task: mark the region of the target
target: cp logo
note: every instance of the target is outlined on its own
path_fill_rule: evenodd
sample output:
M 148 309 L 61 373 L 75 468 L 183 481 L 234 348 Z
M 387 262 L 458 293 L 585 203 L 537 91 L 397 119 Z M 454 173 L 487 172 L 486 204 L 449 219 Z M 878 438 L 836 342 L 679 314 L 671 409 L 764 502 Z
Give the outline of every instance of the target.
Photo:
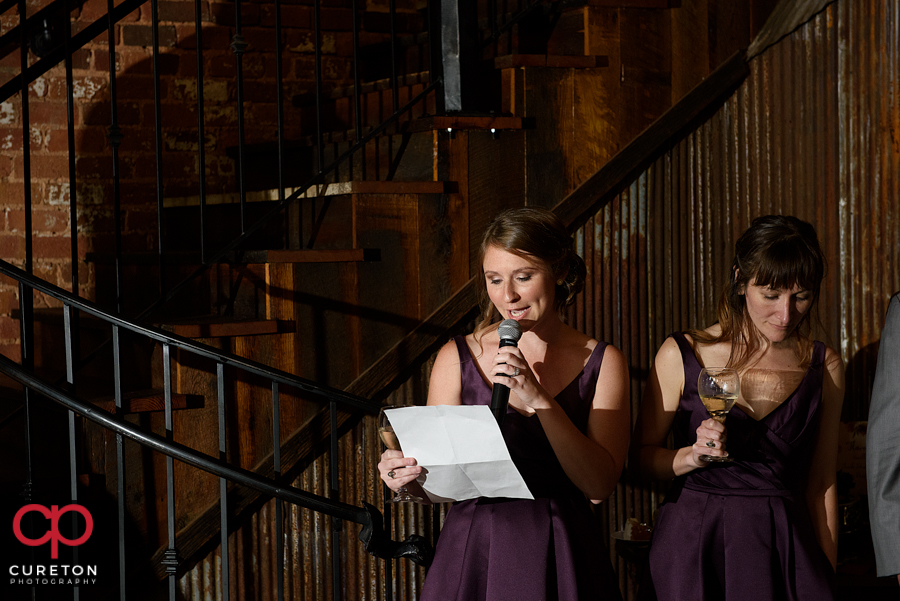
M 49 540 L 51 544 L 51 558 L 58 559 L 58 547 L 59 541 L 68 546 L 79 546 L 88 540 L 93 530 L 93 520 L 89 511 L 82 506 L 74 504 L 66 505 L 61 509 L 55 504 L 49 509 L 44 506 L 36 504 L 29 504 L 21 508 L 16 514 L 13 521 L 13 530 L 16 537 L 20 542 L 28 546 L 39 546 L 44 544 Z M 30 511 L 36 511 L 51 521 L 50 530 L 38 539 L 30 539 L 24 536 L 21 530 L 21 518 Z M 84 534 L 75 540 L 67 539 L 60 534 L 58 526 L 60 516 L 71 511 L 79 513 L 85 518 L 86 526 Z

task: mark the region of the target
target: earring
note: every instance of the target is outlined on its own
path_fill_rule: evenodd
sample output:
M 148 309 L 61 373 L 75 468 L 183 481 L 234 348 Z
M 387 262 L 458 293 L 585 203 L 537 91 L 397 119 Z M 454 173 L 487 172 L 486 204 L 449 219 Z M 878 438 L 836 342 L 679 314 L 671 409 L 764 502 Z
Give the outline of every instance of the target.
M 556 281 L 558 286 L 562 286 L 564 282 L 564 280 L 560 279 Z

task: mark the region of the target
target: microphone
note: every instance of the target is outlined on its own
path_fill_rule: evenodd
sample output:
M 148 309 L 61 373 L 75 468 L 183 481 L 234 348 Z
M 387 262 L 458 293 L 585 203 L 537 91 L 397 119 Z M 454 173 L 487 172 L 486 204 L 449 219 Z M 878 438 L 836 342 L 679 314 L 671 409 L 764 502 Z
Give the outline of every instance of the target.
M 501 384 L 493 383 L 492 396 L 490 409 L 500 427 L 507 411 L 510 390 L 508 386 Z M 516 347 L 518 342 L 522 335 L 521 327 L 517 321 L 512 319 L 508 319 L 501 322 L 498 329 L 500 340 L 499 347 L 513 346 Z

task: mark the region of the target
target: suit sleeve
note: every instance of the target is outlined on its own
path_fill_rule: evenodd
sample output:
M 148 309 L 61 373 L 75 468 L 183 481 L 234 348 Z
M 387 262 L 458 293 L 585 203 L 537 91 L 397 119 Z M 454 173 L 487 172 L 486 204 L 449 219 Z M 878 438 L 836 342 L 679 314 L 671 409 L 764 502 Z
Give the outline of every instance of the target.
M 875 551 L 878 576 L 890 576 L 900 573 L 900 294 L 896 294 L 890 301 L 879 347 L 876 372 L 868 419 L 866 459 L 867 484 L 871 531 Z

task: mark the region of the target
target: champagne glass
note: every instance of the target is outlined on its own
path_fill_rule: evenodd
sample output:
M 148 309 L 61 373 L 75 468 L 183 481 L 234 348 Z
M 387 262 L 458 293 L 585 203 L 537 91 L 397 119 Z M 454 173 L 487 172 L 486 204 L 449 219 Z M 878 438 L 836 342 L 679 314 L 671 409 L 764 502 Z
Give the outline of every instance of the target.
M 724 423 L 727 414 L 732 408 L 738 397 L 740 389 L 740 377 L 737 371 L 731 368 L 709 367 L 701 370 L 698 380 L 698 392 L 705 407 L 714 420 Z M 700 455 L 701 459 L 712 462 L 727 462 L 733 460 L 728 456 L 720 456 Z
M 385 411 L 399 407 L 391 405 L 382 407 L 379 414 L 378 423 L 378 430 L 381 440 L 388 449 L 401 451 L 400 444 L 387 415 Z M 387 502 L 422 502 L 423 498 L 410 494 L 406 487 L 400 487 L 395 492 L 395 496 Z

